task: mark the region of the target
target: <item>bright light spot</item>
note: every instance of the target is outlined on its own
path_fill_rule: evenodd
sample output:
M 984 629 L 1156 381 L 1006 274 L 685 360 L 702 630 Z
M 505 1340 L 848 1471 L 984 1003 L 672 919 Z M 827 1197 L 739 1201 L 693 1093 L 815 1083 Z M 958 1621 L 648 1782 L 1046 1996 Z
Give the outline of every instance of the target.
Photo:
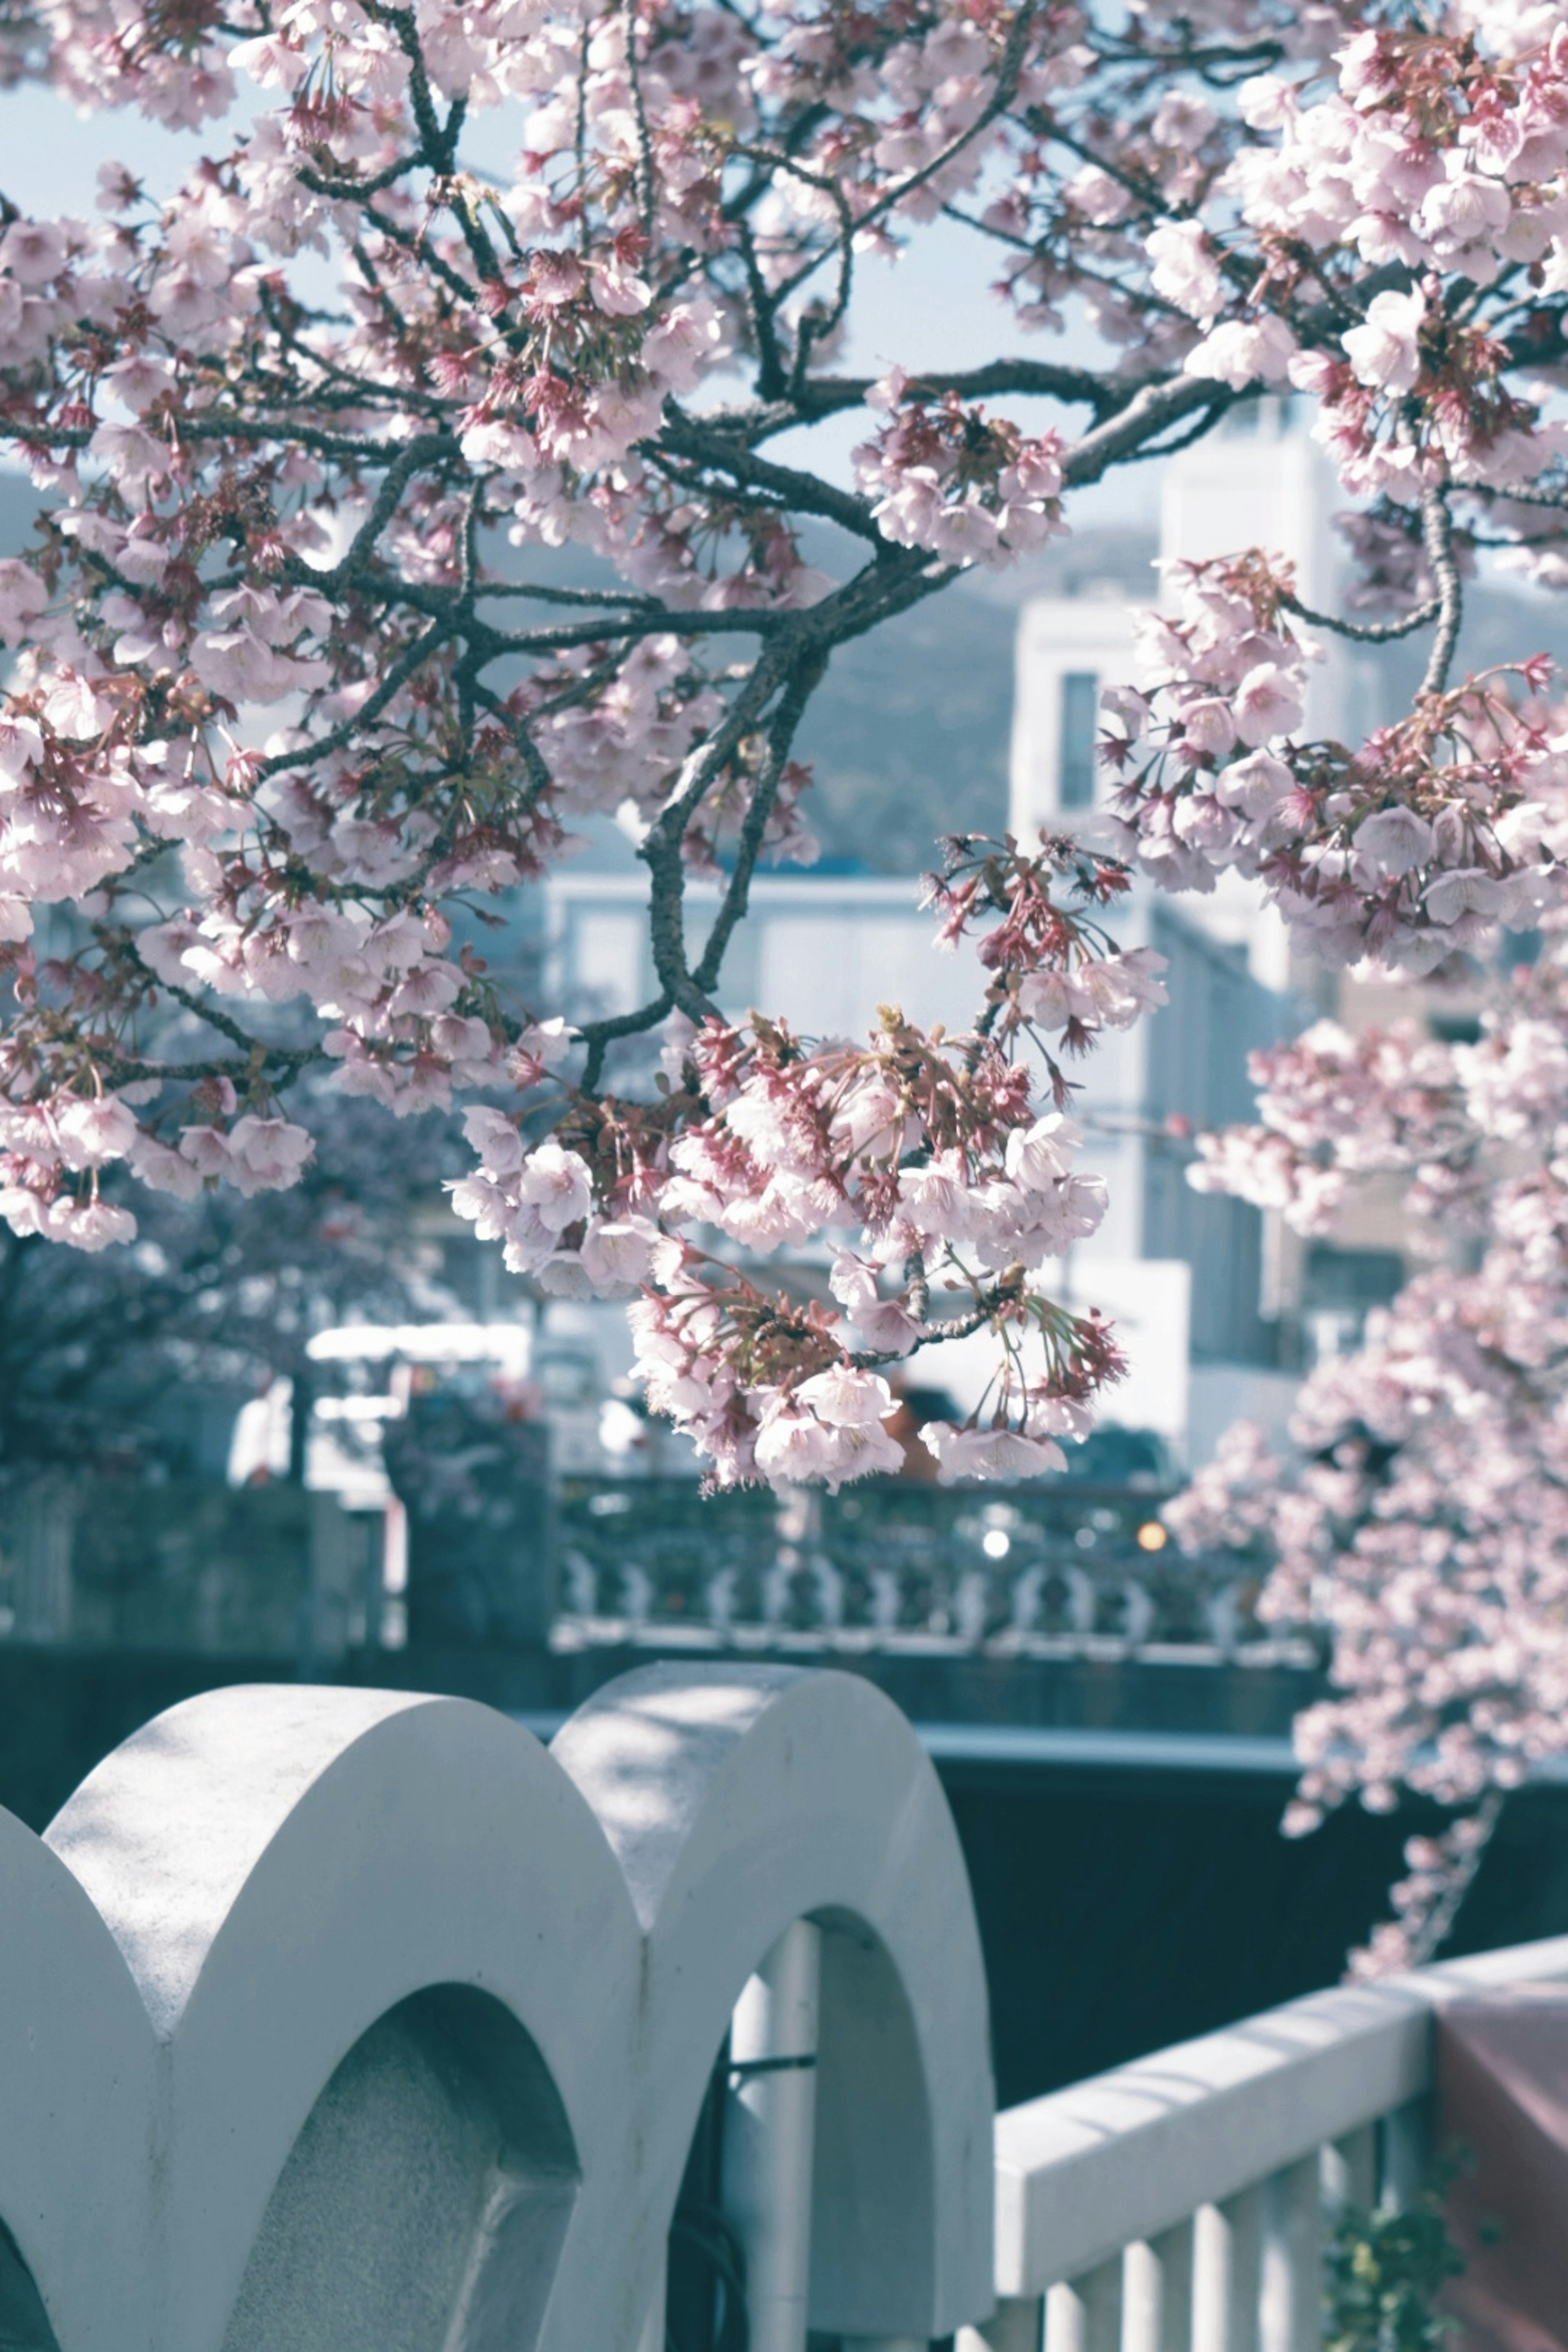
M 1157 1551 L 1164 1548 L 1169 1541 L 1168 1532 L 1159 1521 L 1150 1521 L 1142 1524 L 1136 1531 L 1136 1542 L 1141 1549 L 1150 1552 Z
M 617 1457 L 629 1455 L 647 1444 L 648 1424 L 622 1400 L 610 1398 L 601 1407 L 598 1431 L 599 1440 L 605 1451 Z M 590 1499 L 589 1509 L 597 1515 L 596 1507 L 605 1504 L 622 1507 L 622 1498 L 595 1496 Z
M 986 1556 L 992 1559 L 1000 1560 L 1007 1556 L 1011 1548 L 1010 1537 L 1004 1529 L 993 1528 L 986 1531 L 982 1540 L 982 1548 Z

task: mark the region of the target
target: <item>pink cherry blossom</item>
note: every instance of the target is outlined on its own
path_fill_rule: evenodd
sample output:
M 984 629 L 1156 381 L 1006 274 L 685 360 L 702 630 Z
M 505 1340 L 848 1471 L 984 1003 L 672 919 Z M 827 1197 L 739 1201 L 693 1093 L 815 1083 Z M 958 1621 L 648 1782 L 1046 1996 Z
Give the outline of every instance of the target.
M 263 1118 L 248 1113 L 237 1119 L 229 1133 L 224 1175 L 247 1196 L 260 1191 L 284 1189 L 294 1183 L 314 1153 L 314 1141 L 306 1130 L 281 1118 Z
M 1426 297 L 1418 290 L 1405 295 L 1385 290 L 1374 295 L 1368 307 L 1364 324 L 1347 331 L 1340 340 L 1359 382 L 1389 393 L 1409 392 L 1415 385 L 1420 365 L 1417 339 L 1426 317 Z
M 1156 227 L 1146 239 L 1146 249 L 1153 265 L 1151 280 L 1154 291 L 1194 318 L 1207 324 L 1224 306 L 1224 283 L 1213 246 L 1200 222 L 1190 221 Z
M 920 1433 L 921 1440 L 939 1463 L 939 1478 L 943 1485 L 968 1478 L 1015 1480 L 1038 1475 L 1043 1470 L 1065 1469 L 1067 1461 L 1059 1446 L 1049 1439 L 1030 1437 L 1010 1429 L 958 1430 L 944 1421 L 925 1423 Z

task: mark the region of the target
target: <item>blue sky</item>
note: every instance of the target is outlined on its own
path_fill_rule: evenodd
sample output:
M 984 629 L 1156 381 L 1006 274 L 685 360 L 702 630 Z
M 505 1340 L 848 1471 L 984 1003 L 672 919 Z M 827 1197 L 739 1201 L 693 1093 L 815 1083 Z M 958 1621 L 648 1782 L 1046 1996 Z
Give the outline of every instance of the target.
M 918 231 L 909 255 L 896 267 L 872 260 L 859 268 L 846 367 L 879 373 L 897 359 L 909 368 L 973 365 L 1010 352 L 1084 359 L 1089 355 L 1081 343 L 1023 333 L 989 289 L 995 268 L 981 240 L 948 222 Z M 96 207 L 96 172 L 104 162 L 121 162 L 155 194 L 173 186 L 201 153 L 223 142 L 224 125 L 207 125 L 205 131 L 172 132 L 128 111 L 81 116 L 47 89 L 0 91 L 0 189 L 28 215 L 91 215 Z M 1074 499 L 1071 512 L 1079 524 L 1147 520 L 1153 486 L 1149 467 L 1140 467 Z M 796 462 L 805 462 L 807 438 L 823 469 L 843 475 L 852 444 L 865 433 L 864 418 L 837 420 L 802 438 Z M 474 161 L 504 172 L 512 148 L 504 110 L 479 118 Z M 1007 412 L 1036 429 L 1051 415 L 1043 402 L 1007 402 Z

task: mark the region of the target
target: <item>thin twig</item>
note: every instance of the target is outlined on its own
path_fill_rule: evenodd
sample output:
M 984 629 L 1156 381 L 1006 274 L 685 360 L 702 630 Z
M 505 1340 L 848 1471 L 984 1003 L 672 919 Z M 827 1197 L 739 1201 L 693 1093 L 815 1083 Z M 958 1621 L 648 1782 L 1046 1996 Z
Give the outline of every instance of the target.
M 1279 599 L 1282 607 L 1311 625 L 1325 628 L 1352 642 L 1370 644 L 1388 643 L 1417 632 L 1438 616 L 1442 609 L 1440 597 L 1427 600 L 1399 620 L 1384 623 L 1358 624 L 1313 610 L 1288 593 Z
M 734 868 L 693 977 L 694 985 L 706 993 L 716 988 L 730 939 L 748 910 L 750 886 L 795 737 L 807 705 L 826 670 L 829 652 L 826 645 L 805 648 L 794 676 L 781 697 L 770 727 L 766 762 L 754 788 L 741 829 Z
M 324 737 L 309 745 L 278 754 L 261 762 L 256 772 L 258 780 L 312 765 L 354 741 L 420 666 L 450 635 L 448 625 L 441 620 L 412 642 L 356 712 Z
M 1451 1931 L 1462 1904 L 1472 1885 L 1501 1816 L 1503 1800 L 1500 1791 L 1489 1790 L 1472 1817 L 1476 1826 L 1475 1840 L 1448 1879 L 1442 1895 L 1412 1940 L 1411 1965 L 1419 1968 L 1433 1959 Z

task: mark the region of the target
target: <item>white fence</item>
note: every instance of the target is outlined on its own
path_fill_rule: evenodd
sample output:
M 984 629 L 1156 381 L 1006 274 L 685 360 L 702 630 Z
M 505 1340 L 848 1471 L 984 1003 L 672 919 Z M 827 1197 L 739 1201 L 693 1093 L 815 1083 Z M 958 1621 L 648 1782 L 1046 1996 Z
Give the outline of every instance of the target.
M 775 1667 L 659 1667 L 610 1684 L 544 1748 L 516 1724 L 465 1701 L 295 1686 L 215 1692 L 158 1717 L 88 1779 L 42 1841 L 0 1813 L 0 2347 L 6 2352 L 661 2352 L 667 2243 L 700 2115 L 723 2108 L 721 2202 L 744 2259 L 752 2352 L 804 2352 L 808 2329 L 858 2352 L 903 2352 L 952 2336 L 974 2352 L 1307 2352 L 1319 2339 L 1323 2203 L 1415 2179 L 1436 2002 L 1483 1983 L 1568 1976 L 1568 1938 L 1376 1989 L 1327 1993 L 994 2117 L 981 1956 L 957 1838 L 931 1764 L 900 1713 L 864 1680 Z
M 1568 1937 L 1307 1998 L 1004 2113 L 996 2120 L 996 2315 L 981 2331 L 962 2331 L 960 2352 L 1312 2352 L 1321 2340 L 1323 2230 L 1339 2208 L 1407 2198 L 1427 2163 L 1436 2011 L 1446 2000 L 1501 1987 L 1568 1979 Z

